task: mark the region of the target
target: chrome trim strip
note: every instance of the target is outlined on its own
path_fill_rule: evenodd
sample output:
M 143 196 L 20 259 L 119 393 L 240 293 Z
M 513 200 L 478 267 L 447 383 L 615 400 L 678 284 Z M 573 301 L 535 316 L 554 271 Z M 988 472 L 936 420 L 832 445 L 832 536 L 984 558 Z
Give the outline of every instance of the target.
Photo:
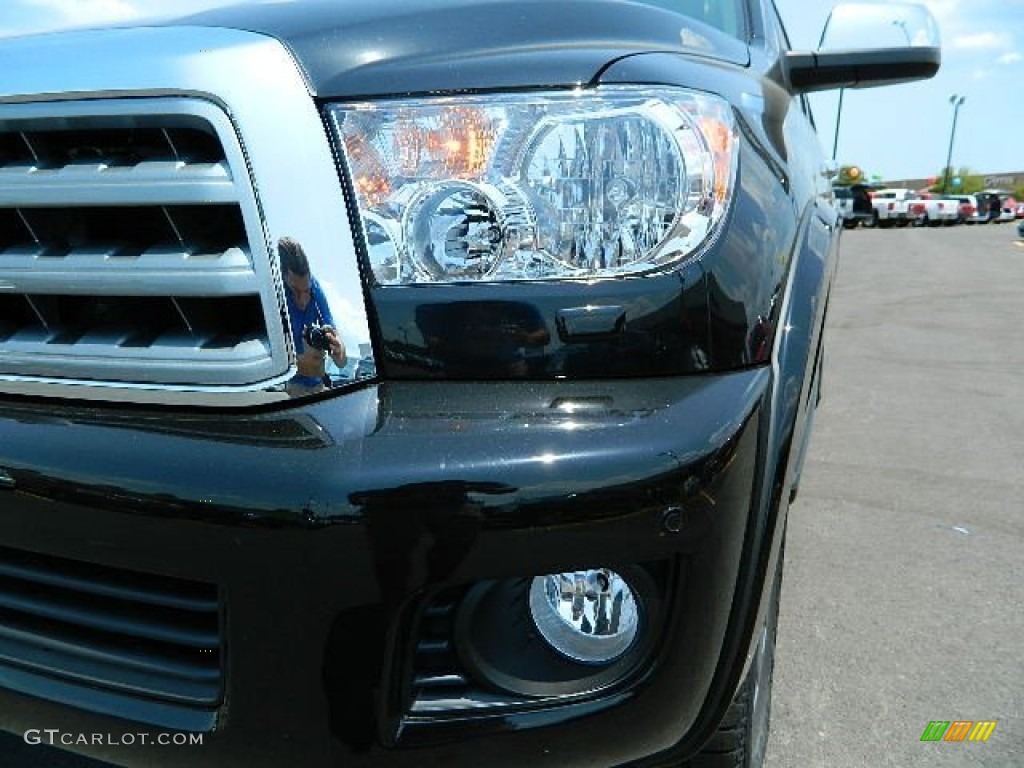
M 156 388 L 178 383 L 181 387 L 196 386 L 218 389 L 223 386 L 251 387 L 251 381 L 266 381 L 274 376 L 273 362 L 262 340 L 243 341 L 231 347 L 205 349 L 190 337 L 178 334 L 163 336 L 143 354 L 119 346 L 129 340 L 126 335 L 99 331 L 84 336 L 73 344 L 57 344 L 38 338 L 17 338 L 7 342 L 3 355 L 4 368 L 23 371 L 25 375 L 17 378 L 68 376 L 82 380 L 94 378 L 98 385 L 105 385 L 112 379 L 127 381 L 145 374 L 146 386 Z
M 239 201 L 229 170 L 224 163 L 195 165 L 178 162 L 145 162 L 131 168 L 109 168 L 103 165 L 67 166 L 58 170 L 45 170 L 30 166 L 0 168 L 0 206 L 23 206 L 44 207 L 64 204 L 72 195 L 84 205 L 155 205 L 161 203 L 169 205 L 235 203 Z
M 260 287 L 248 251 L 238 248 L 231 248 L 221 253 L 205 254 L 191 254 L 175 249 L 154 249 L 138 254 L 119 253 L 113 247 L 105 250 L 72 251 L 65 256 L 46 255 L 39 247 L 0 251 L 0 290 L 27 293 L 45 293 L 54 288 L 58 281 L 73 274 L 74 282 L 61 285 L 60 295 L 123 295 L 128 285 L 133 296 L 217 296 L 257 295 Z M 132 262 L 137 259 L 144 260 L 145 266 L 120 267 L 118 261 Z

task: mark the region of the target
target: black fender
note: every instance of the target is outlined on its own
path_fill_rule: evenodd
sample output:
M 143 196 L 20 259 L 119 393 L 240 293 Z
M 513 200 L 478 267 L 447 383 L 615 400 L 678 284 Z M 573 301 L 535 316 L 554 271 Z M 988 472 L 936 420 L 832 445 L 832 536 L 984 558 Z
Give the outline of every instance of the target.
M 706 703 L 686 742 L 703 744 L 713 735 L 748 671 L 771 599 L 772 578 L 782 551 L 791 491 L 798 474 L 810 433 L 817 401 L 819 369 L 823 346 L 823 327 L 830 290 L 835 274 L 842 223 L 834 207 L 819 198 L 806 209 L 798 227 L 771 360 L 772 377 L 762 408 L 771 416 L 761 421 L 760 448 L 764 453 L 749 522 L 733 600 L 729 627 Z M 665 760 L 665 752 L 656 759 Z
M 781 554 L 789 506 L 802 470 L 820 392 L 820 375 L 824 351 L 824 328 L 830 294 L 836 270 L 842 223 L 833 207 L 819 199 L 810 208 L 801 224 L 772 357 L 773 374 L 768 403 L 771 415 L 767 422 L 765 473 L 760 489 L 762 513 L 748 532 L 751 546 L 749 562 L 753 567 L 757 610 L 750 606 L 747 615 L 749 632 L 742 633 L 748 638 L 744 675 L 756 646 L 757 628 L 761 626 L 770 601 L 772 585 L 769 575 L 775 573 L 777 561 Z

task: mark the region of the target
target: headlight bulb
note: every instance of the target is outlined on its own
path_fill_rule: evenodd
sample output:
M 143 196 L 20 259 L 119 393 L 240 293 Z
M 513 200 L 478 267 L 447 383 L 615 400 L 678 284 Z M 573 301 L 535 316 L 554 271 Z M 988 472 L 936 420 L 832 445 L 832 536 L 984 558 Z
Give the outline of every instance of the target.
M 483 187 L 467 182 L 455 181 L 429 186 L 409 207 L 406 219 L 407 240 L 413 258 L 423 271 L 435 278 L 444 280 L 484 278 L 493 270 L 500 257 L 503 238 L 503 224 L 498 206 Z

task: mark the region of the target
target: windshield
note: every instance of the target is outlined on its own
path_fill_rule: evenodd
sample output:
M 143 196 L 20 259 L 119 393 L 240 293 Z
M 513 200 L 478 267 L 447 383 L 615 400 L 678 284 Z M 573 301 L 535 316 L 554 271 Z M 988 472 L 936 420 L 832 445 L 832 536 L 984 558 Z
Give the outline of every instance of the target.
M 745 27 L 743 9 L 741 0 L 637 0 L 645 4 L 662 8 L 689 16 L 703 23 L 716 28 L 732 36 L 743 39 Z

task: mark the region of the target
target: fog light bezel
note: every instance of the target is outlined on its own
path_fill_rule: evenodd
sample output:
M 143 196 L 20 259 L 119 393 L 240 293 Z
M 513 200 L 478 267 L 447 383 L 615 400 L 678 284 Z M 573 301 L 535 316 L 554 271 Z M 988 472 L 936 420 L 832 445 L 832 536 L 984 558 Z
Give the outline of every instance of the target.
M 566 568 L 564 572 L 608 569 L 613 571 L 625 580 L 634 596 L 638 613 L 637 635 L 624 651 L 604 663 L 581 662 L 570 658 L 551 645 L 534 623 L 529 606 L 529 593 L 535 576 L 479 583 L 471 587 L 459 607 L 455 623 L 456 652 L 464 667 L 476 680 L 500 691 L 533 699 L 590 697 L 632 680 L 653 656 L 662 629 L 662 598 L 650 573 L 640 565 L 608 565 L 592 568 Z

